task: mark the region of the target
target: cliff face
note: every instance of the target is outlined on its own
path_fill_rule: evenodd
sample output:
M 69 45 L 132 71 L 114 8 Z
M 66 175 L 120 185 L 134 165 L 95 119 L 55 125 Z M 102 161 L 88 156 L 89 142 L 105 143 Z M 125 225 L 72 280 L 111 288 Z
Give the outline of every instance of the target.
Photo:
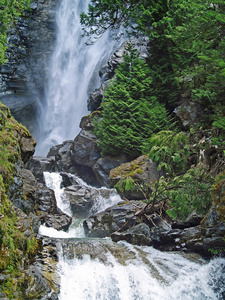
M 22 123 L 32 132 L 34 128 L 38 102 L 42 101 L 44 93 L 44 88 L 43 83 L 47 81 L 48 76 L 47 63 L 49 60 L 55 38 L 55 12 L 58 1 L 50 0 L 35 0 L 30 7 L 30 11 L 26 12 L 25 16 L 19 19 L 16 27 L 11 29 L 8 35 L 8 49 L 6 54 L 8 61 L 5 65 L 0 65 L 0 95 L 1 101 L 11 109 L 12 113 L 17 120 Z

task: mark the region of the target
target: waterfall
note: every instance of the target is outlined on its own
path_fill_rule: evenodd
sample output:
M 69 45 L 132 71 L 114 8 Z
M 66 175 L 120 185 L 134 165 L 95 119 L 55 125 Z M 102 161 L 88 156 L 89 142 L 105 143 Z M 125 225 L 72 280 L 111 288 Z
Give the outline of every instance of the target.
M 57 30 L 57 36 L 54 50 L 49 68 L 48 82 L 46 84 L 45 98 L 40 105 L 39 128 L 39 132 L 37 137 L 38 143 L 36 151 L 37 155 L 46 155 L 50 147 L 54 145 L 59 144 L 66 140 L 73 139 L 79 132 L 79 124 L 82 117 L 88 113 L 87 108 L 87 100 L 90 93 L 96 88 L 100 86 L 99 68 L 106 63 L 110 56 L 116 49 L 119 45 L 118 41 L 112 39 L 108 31 L 97 41 L 94 44 L 87 46 L 87 39 L 82 36 L 82 29 L 80 23 L 80 13 L 87 10 L 90 0 L 62 0 L 56 16 Z

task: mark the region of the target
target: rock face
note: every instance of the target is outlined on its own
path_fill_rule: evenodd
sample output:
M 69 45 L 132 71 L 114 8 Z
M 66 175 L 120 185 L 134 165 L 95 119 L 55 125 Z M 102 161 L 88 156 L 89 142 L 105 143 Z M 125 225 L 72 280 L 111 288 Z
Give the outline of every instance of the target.
M 55 10 L 57 5 L 57 1 L 51 0 L 34 0 L 31 5 L 31 10 L 18 20 L 16 28 L 12 28 L 8 35 L 8 47 L 7 54 L 8 62 L 4 65 L 0 66 L 0 98 L 11 110 L 16 119 L 27 127 L 31 132 L 35 129 L 34 127 L 37 110 L 37 102 L 43 98 L 44 92 L 43 82 L 47 81 L 48 72 L 46 66 L 54 45 L 55 35 Z
M 101 184 L 107 187 L 110 187 L 110 180 L 109 175 L 111 170 L 121 165 L 122 163 L 127 162 L 127 157 L 124 155 L 120 155 L 122 156 L 112 157 L 108 156 L 102 157 L 99 159 L 98 160 L 94 166 L 93 169 L 97 178 Z
M 60 211 L 57 207 L 55 196 L 53 191 L 45 186 L 43 183 L 37 182 L 32 172 L 24 168 L 22 172 L 23 176 L 23 187 L 24 193 L 26 197 L 26 201 L 23 202 L 20 208 L 28 214 L 31 213 L 36 215 L 38 211 L 38 216 L 35 217 L 35 221 L 33 226 L 33 230 L 37 232 L 39 226 L 45 223 L 46 226 L 55 228 L 57 230 L 67 230 L 69 227 L 72 221 L 71 217 L 68 216 Z

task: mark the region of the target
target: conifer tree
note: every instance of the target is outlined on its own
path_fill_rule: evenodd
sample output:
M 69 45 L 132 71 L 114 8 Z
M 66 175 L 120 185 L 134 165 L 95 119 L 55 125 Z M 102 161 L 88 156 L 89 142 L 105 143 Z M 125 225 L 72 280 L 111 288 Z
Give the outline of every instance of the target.
M 121 153 L 125 153 L 132 157 L 138 156 L 141 152 L 141 148 L 145 139 L 150 137 L 154 133 L 168 126 L 168 117 L 164 105 L 159 103 L 153 94 L 151 83 L 150 71 L 145 61 L 139 58 L 137 53 L 130 48 L 128 52 L 124 57 L 124 62 L 117 68 L 115 78 L 106 90 L 103 105 L 102 120 L 96 126 L 95 132 L 99 142 L 99 145 L 102 150 L 103 154 L 111 154 L 116 155 Z

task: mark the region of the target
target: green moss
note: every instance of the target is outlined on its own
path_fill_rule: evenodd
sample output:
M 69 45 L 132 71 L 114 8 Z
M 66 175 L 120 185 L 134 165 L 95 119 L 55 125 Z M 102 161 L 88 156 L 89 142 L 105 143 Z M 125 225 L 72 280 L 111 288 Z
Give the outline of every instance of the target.
M 21 161 L 21 150 L 20 139 L 23 137 L 31 137 L 29 132 L 26 128 L 15 121 L 7 107 L 0 103 L 0 272 L 10 276 L 2 285 L 3 291 L 9 299 L 15 298 L 17 291 L 21 291 L 21 289 L 17 279 L 22 278 L 22 274 L 20 270 L 21 262 L 29 263 L 29 260 L 36 255 L 39 249 L 39 244 L 35 237 L 31 237 L 31 239 L 23 235 L 23 232 L 16 226 L 18 219 L 14 207 L 8 196 L 10 187 L 17 172 L 15 165 L 16 164 Z M 24 299 L 23 297 L 16 296 L 16 299 Z

